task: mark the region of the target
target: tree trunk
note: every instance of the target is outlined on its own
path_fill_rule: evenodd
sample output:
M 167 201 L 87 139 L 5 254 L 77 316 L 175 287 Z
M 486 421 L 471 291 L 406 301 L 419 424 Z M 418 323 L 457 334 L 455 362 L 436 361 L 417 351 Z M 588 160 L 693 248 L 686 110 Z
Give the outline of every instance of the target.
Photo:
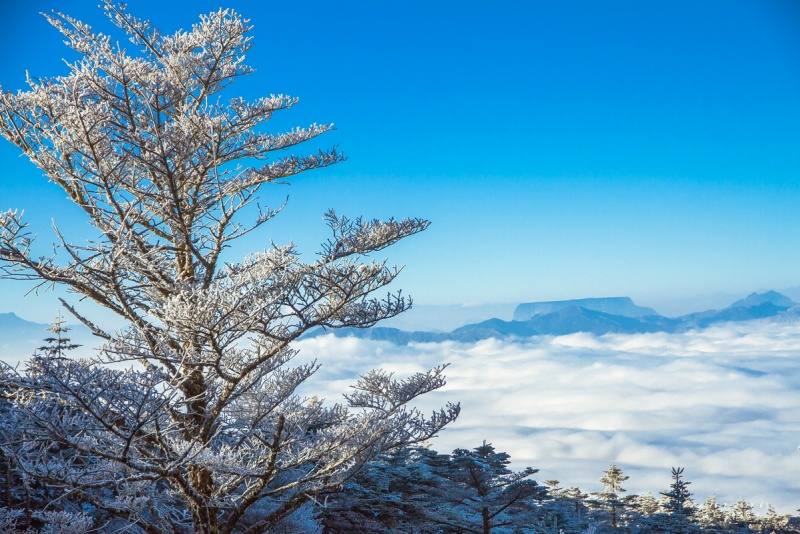
M 207 499 L 202 503 L 194 503 L 192 510 L 192 514 L 194 526 L 194 530 L 196 534 L 216 534 L 219 532 L 217 518 L 217 507 L 209 506 L 207 503 L 213 491 L 213 480 L 212 473 L 207 469 L 193 466 L 188 469 L 189 482 L 197 491 Z
M 196 534 L 217 534 L 219 531 L 218 527 L 217 508 L 209 505 L 215 488 L 213 473 L 209 469 L 195 465 L 191 465 L 187 468 L 189 485 L 202 497 L 201 503 L 196 499 L 190 499 L 193 504 L 192 515 Z M 198 441 L 205 442 L 208 438 L 206 424 L 207 409 L 206 398 L 207 386 L 200 370 L 186 368 L 186 374 L 188 378 L 182 386 L 184 393 L 189 400 L 187 408 L 188 412 L 184 424 L 183 434 L 187 441 Z

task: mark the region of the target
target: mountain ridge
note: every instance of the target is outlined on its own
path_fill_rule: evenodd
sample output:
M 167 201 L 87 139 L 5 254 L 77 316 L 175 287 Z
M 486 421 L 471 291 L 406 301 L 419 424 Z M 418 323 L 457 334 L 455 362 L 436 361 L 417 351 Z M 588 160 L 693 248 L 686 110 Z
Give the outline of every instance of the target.
M 716 323 L 768 319 L 785 322 L 800 321 L 800 306 L 786 296 L 774 291 L 753 293 L 720 310 L 708 310 L 691 313 L 672 318 L 660 315 L 652 309 L 636 305 L 630 297 L 613 297 L 525 303 L 516 306 L 515 317 L 530 317 L 525 320 L 508 320 L 493 318 L 460 326 L 448 332 L 420 330 L 404 330 L 392 327 L 378 326 L 367 329 L 344 328 L 327 330 L 319 329 L 307 334 L 303 338 L 315 337 L 331 333 L 339 337 L 353 337 L 392 342 L 403 345 L 412 342 L 428 343 L 448 341 L 471 342 L 492 338 L 527 338 L 544 335 L 564 335 L 581 332 L 597 335 L 663 332 L 678 332 L 706 328 Z M 0 338 L 23 342 L 32 347 L 40 345 L 47 333 L 45 329 L 49 326 L 22 319 L 13 312 L 0 313 Z M 0 339 L 0 350 L 9 351 L 10 344 Z M 612 313 L 603 310 L 613 310 L 620 313 Z M 84 337 L 76 331 L 77 337 Z
M 13 312 L 0 313 L 0 362 L 12 365 L 26 360 L 41 347 L 47 344 L 44 339 L 54 335 L 46 330 L 52 327 L 52 324 L 38 323 L 21 318 Z M 65 336 L 81 347 L 73 354 L 77 356 L 88 355 L 96 344 L 96 339 L 86 327 L 80 324 L 66 324 L 65 327 L 69 329 Z
M 506 320 L 495 318 L 459 327 L 448 333 L 420 331 L 406 331 L 394 328 L 376 327 L 369 329 L 346 328 L 331 330 L 319 330 L 309 333 L 304 337 L 314 337 L 331 333 L 339 337 L 349 336 L 375 340 L 390 341 L 394 343 L 455 341 L 472 342 L 492 338 L 527 338 L 542 335 L 564 335 L 581 332 L 601 335 L 613 333 L 624 334 L 663 332 L 673 333 L 705 328 L 717 323 L 734 321 L 739 322 L 759 319 L 794 320 L 800 315 L 800 307 L 786 296 L 773 291 L 754 293 L 720 310 L 707 310 L 670 318 L 658 314 L 653 310 L 635 305 L 630 297 L 612 297 L 600 299 L 582 299 L 521 304 L 517 308 L 523 307 L 519 315 L 515 310 L 515 317 L 531 316 L 526 320 Z M 623 313 L 609 313 L 595 308 L 604 307 Z M 591 308 L 577 305 L 579 303 L 588 304 Z M 653 314 L 642 314 L 651 310 Z M 536 311 L 544 313 L 530 313 Z

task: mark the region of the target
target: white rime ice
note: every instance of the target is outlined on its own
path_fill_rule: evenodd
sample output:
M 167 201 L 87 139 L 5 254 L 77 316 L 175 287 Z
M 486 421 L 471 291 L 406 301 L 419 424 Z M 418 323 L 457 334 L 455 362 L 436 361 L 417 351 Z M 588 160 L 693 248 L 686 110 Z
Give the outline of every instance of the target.
M 450 405 L 426 418 L 407 403 L 444 385 L 443 366 L 399 381 L 380 369 L 364 375 L 341 405 L 295 395 L 296 388 L 313 375 L 318 363 L 292 367 L 293 341 L 311 328 L 366 327 L 405 311 L 410 302 L 398 293 L 372 297 L 396 278 L 399 269 L 364 257 L 425 229 L 429 222 L 419 219 L 379 221 L 343 218 L 331 211 L 324 216 L 332 234 L 315 261 L 304 263 L 293 245 L 273 245 L 236 263 L 221 264 L 220 255 L 237 238 L 266 224 L 281 208 L 258 207 L 255 219 L 242 222 L 240 210 L 255 203 L 260 186 L 342 161 L 336 148 L 298 156 L 285 151 L 329 131 L 333 125 L 312 125 L 276 135 L 263 130 L 273 113 L 292 107 L 297 99 L 277 94 L 250 102 L 237 98 L 223 100 L 219 92 L 252 70 L 243 60 L 250 47 L 249 22 L 229 9 L 205 15 L 189 30 L 168 35 L 107 0 L 101 8 L 132 44 L 123 45 L 62 13 L 46 16 L 83 58 L 71 64 L 68 76 L 29 80 L 29 90 L 0 94 L 0 134 L 14 144 L 82 209 L 98 235 L 93 241 L 76 244 L 55 227 L 59 242 L 52 257 L 33 257 L 32 236 L 19 211 L 0 212 L 0 268 L 5 277 L 63 286 L 80 299 L 89 299 L 127 320 L 131 327 L 117 334 L 102 330 L 66 298 L 62 304 L 106 343 L 93 361 L 71 360 L 47 351 L 33 358 L 22 374 L 6 369 L 2 385 L 14 408 L 4 447 L 26 479 L 45 484 L 61 501 L 52 505 L 52 519 L 86 528 L 86 510 L 100 510 L 109 521 L 131 524 L 147 532 L 264 532 L 324 490 L 335 487 L 383 450 L 428 439 L 457 417 L 458 405 Z M 83 503 L 68 519 L 56 515 L 67 502 Z M 120 362 L 138 362 L 127 370 Z

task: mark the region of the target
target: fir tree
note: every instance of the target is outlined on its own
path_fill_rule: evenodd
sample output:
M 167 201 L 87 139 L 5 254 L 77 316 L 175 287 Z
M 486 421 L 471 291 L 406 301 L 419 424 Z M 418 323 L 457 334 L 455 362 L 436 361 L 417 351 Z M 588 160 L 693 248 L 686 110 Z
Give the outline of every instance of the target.
M 338 492 L 330 495 L 321 514 L 326 532 L 337 533 L 407 532 L 424 533 L 469 533 L 482 534 L 514 532 L 532 534 L 540 531 L 541 525 L 553 525 L 547 515 L 539 513 L 533 501 L 545 499 L 546 490 L 527 478 L 537 471 L 530 468 L 515 473 L 508 469 L 509 455 L 497 452 L 486 442 L 473 450 L 457 449 L 449 456 L 424 448 L 401 450 L 385 455 L 368 465 Z M 564 532 L 581 532 L 575 528 Z
M 471 532 L 479 534 L 489 534 L 503 527 L 514 526 L 520 532 L 535 532 L 525 526 L 530 525 L 531 515 L 535 512 L 531 500 L 545 496 L 544 489 L 534 481 L 525 479 L 539 471 L 529 467 L 517 473 L 508 469 L 509 455 L 503 452 L 496 452 L 493 446 L 485 442 L 474 450 L 457 449 L 451 454 L 449 463 L 434 471 L 446 481 L 441 487 L 444 491 L 440 494 L 443 504 L 430 516 L 441 525 L 463 532 Z M 516 519 L 515 516 L 526 516 L 527 520 Z
M 431 468 L 447 461 L 445 456 L 424 447 L 404 447 L 384 454 L 369 463 L 339 489 L 328 494 L 320 496 L 320 517 L 326 534 L 367 534 L 375 532 L 414 532 L 419 533 L 433 531 L 428 528 L 431 522 L 427 518 L 427 508 L 432 506 L 432 488 L 440 481 L 431 473 Z
M 566 534 L 582 534 L 588 526 L 585 500 L 587 496 L 576 487 L 564 488 L 559 487 L 557 480 L 544 481 L 548 486 L 547 497 L 541 504 L 539 514 L 545 517 L 545 524 L 554 532 Z
M 0 526 L 0 532 L 42 528 L 54 532 L 79 532 L 87 530 L 94 523 L 75 503 L 68 500 L 58 486 L 48 485 L 40 479 L 34 465 L 29 461 L 26 444 L 32 438 L 26 434 L 26 420 L 22 411 L 15 409 L 14 404 L 16 389 L 3 386 L 14 381 L 11 373 L 1 368 L 0 388 L 0 466 L 2 485 L 0 506 L 7 510 L 0 515 L 0 523 L 4 522 L 8 525 L 5 530 Z M 37 348 L 48 358 L 66 359 L 69 352 L 80 346 L 71 342 L 65 335 L 70 329 L 66 327 L 59 311 L 54 322 L 45 330 L 54 334 L 44 338 L 45 344 Z M 52 456 L 70 456 L 71 462 L 77 459 L 62 447 L 55 446 L 46 451 Z
M 724 527 L 726 519 L 726 514 L 722 506 L 717 503 L 716 496 L 712 494 L 706 497 L 705 501 L 699 507 L 695 515 L 695 519 L 705 532 L 721 532 Z
M 676 468 L 672 467 L 672 476 L 673 480 L 669 491 L 660 493 L 668 499 L 665 506 L 670 513 L 686 515 L 691 512 L 691 494 L 688 489 L 689 482 L 682 480 L 683 468 Z
M 765 516 L 760 521 L 760 527 L 762 531 L 768 534 L 784 532 L 789 526 L 790 516 L 786 515 L 778 515 L 773 506 L 769 503 Z
M 67 352 L 80 347 L 80 345 L 72 343 L 70 338 L 65 336 L 71 329 L 66 326 L 59 309 L 56 319 L 46 331 L 53 333 L 53 336 L 49 336 L 44 338 L 45 345 L 38 347 L 38 350 L 43 351 L 45 355 L 50 358 L 64 358 Z
M 630 478 L 622 474 L 622 470 L 612 462 L 608 470 L 604 472 L 603 476 L 600 480 L 604 487 L 604 492 L 592 493 L 608 511 L 610 518 L 610 525 L 613 532 L 618 532 L 619 526 L 620 510 L 624 505 L 620 498 L 619 494 L 626 491 L 622 488 L 621 484 Z
M 671 528 L 673 532 L 680 533 L 691 531 L 693 527 L 690 522 L 690 518 L 694 512 L 691 499 L 691 493 L 688 489 L 689 482 L 684 481 L 682 477 L 684 469 L 672 467 L 672 474 L 673 481 L 670 487 L 670 491 L 660 493 L 666 500 L 664 507 L 669 515 Z
M 749 529 L 751 525 L 757 524 L 757 516 L 753 513 L 753 505 L 743 500 L 735 502 L 731 509 L 728 518 L 729 523 L 735 526 L 742 527 Z

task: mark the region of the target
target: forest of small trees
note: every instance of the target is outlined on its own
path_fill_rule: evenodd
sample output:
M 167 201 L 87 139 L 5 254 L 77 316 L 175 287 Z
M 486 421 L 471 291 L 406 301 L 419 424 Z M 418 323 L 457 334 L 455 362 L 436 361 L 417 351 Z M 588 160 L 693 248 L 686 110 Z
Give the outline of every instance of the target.
M 294 244 L 275 244 L 240 258 L 228 257 L 234 241 L 252 232 L 263 231 L 282 208 L 258 204 L 260 188 L 344 160 L 336 148 L 295 154 L 294 149 L 333 128 L 318 123 L 277 134 L 265 130 L 270 117 L 296 105 L 296 98 L 276 94 L 250 102 L 220 94 L 252 69 L 243 61 L 251 45 L 249 21 L 225 8 L 204 16 L 189 30 L 168 35 L 109 0 L 103 0 L 102 11 L 131 44 L 120 44 L 64 13 L 45 15 L 80 59 L 69 64 L 69 74 L 53 78 L 30 78 L 28 91 L 0 91 L 0 132 L 81 210 L 95 235 L 86 241 L 72 239 L 54 222 L 56 241 L 52 254 L 42 255 L 21 210 L 0 211 L 0 276 L 45 289 L 56 286 L 66 289 L 62 307 L 103 342 L 91 359 L 72 358 L 68 330 L 59 312 L 48 337 L 22 368 L 0 368 L 0 531 L 56 533 L 117 532 L 133 533 L 384 532 L 569 533 L 576 532 L 793 532 L 789 518 L 770 511 L 759 518 L 745 501 L 723 508 L 712 497 L 695 504 L 681 468 L 673 469 L 671 483 L 661 495 L 624 496 L 622 469 L 613 464 L 602 476 L 603 492 L 586 494 L 552 480 L 536 483 L 533 469 L 511 472 L 508 457 L 488 443 L 442 455 L 425 446 L 426 442 L 459 416 L 459 404 L 449 404 L 427 415 L 414 408 L 414 400 L 445 385 L 445 364 L 401 379 L 380 368 L 363 374 L 338 404 L 296 393 L 325 361 L 294 365 L 294 341 L 315 328 L 368 327 L 405 311 L 412 303 L 399 292 L 384 292 L 401 271 L 374 254 L 427 228 L 429 222 L 416 218 L 380 221 L 324 213 L 330 234 L 313 261 L 303 261 Z M 90 316 L 97 306 L 123 320 L 129 327 L 109 332 Z

